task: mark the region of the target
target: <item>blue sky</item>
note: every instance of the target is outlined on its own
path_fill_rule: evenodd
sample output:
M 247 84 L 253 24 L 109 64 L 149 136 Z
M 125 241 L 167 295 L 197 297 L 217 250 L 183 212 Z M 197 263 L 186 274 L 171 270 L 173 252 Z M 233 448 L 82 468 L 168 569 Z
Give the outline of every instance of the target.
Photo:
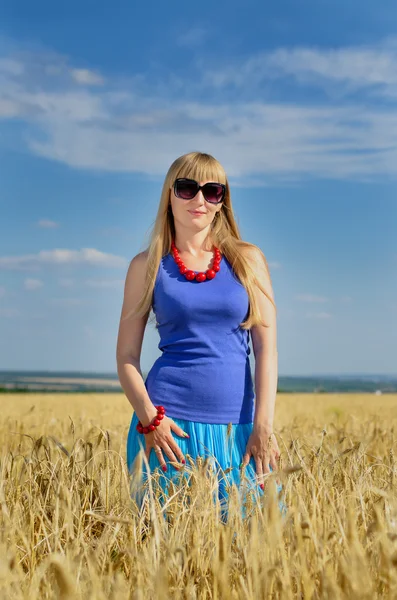
M 175 157 L 193 150 L 207 151 L 222 161 L 230 179 L 233 205 L 243 238 L 261 247 L 269 263 L 278 311 L 279 375 L 397 373 L 397 239 L 397 12 L 391 0 L 382 3 L 329 1 L 229 2 L 174 3 L 68 2 L 13 0 L 0 5 L 0 311 L 0 368 L 115 372 L 115 350 L 126 269 L 131 258 L 144 248 L 155 216 L 165 173 Z M 157 331 L 149 324 L 143 344 L 142 367 L 146 372 L 159 354 Z

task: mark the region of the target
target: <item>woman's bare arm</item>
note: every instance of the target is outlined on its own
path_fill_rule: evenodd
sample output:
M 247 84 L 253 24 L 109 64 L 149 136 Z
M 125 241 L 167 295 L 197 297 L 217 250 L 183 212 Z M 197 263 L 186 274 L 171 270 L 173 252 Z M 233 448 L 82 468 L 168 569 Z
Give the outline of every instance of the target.
M 255 407 L 254 425 L 272 433 L 273 429 L 276 397 L 277 393 L 278 371 L 277 330 L 276 310 L 267 297 L 262 293 L 260 289 L 256 287 L 256 293 L 259 305 L 261 316 L 269 326 L 256 325 L 251 328 L 251 336 L 253 349 L 255 357 L 255 394 L 256 398 Z M 257 277 L 263 287 L 274 301 L 274 295 L 270 275 L 261 255 L 258 251 L 250 251 L 248 257 L 251 261 Z
M 123 390 L 139 419 L 144 426 L 150 423 L 157 414 L 157 410 L 150 399 L 145 386 L 140 365 L 140 360 L 143 337 L 149 314 L 138 318 L 134 317 L 123 321 L 121 319 L 136 306 L 143 292 L 147 257 L 146 252 L 141 252 L 132 259 L 127 272 L 124 289 L 124 296 L 119 327 L 116 352 L 117 370 L 120 383 Z

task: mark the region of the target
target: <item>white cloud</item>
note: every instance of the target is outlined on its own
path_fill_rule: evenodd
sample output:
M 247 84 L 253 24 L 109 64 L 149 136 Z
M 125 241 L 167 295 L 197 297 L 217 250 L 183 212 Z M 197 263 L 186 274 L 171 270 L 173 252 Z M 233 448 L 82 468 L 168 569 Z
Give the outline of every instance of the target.
M 296 298 L 301 301 L 311 303 L 319 303 L 328 302 L 328 298 L 322 296 L 318 296 L 310 294 L 298 294 L 300 295 L 296 295 Z
M 85 303 L 84 299 L 78 298 L 50 298 L 47 302 L 52 305 L 66 308 L 76 306 L 84 305 Z
M 305 176 L 316 175 L 321 177 L 354 178 L 363 181 L 369 181 L 378 175 L 397 175 L 397 151 L 395 147 L 395 138 L 397 127 L 397 114 L 380 114 L 368 108 L 343 108 L 339 109 L 246 105 L 240 109 L 246 114 L 241 118 L 228 114 L 228 107 L 224 107 L 223 116 L 217 119 L 218 108 L 214 107 L 212 120 L 218 131 L 209 130 L 203 125 L 201 131 L 192 132 L 190 108 L 181 119 L 181 130 L 177 132 L 158 129 L 128 131 L 98 127 L 81 127 L 74 123 L 53 123 L 45 142 L 30 138 L 29 145 L 33 152 L 46 158 L 55 159 L 77 168 L 85 167 L 113 171 L 139 171 L 152 174 L 163 174 L 168 167 L 171 156 L 196 148 L 206 148 L 223 162 L 230 177 L 239 177 L 253 173 L 262 173 L 262 182 L 266 182 L 272 177 L 282 178 L 286 175 L 297 180 Z M 234 121 L 233 132 L 229 126 Z M 196 122 L 201 118 L 196 114 Z
M 397 174 L 397 110 L 392 98 L 397 99 L 397 45 L 390 40 L 380 45 L 332 49 L 304 48 L 281 48 L 241 61 L 235 60 L 207 71 L 205 66 L 198 77 L 195 71 L 184 79 L 173 75 L 160 80 L 147 79 L 142 75 L 107 82 L 90 71 L 65 65 L 65 58 L 54 54 L 40 57 L 27 53 L 15 61 L 12 57 L 0 62 L 0 113 L 6 120 L 18 116 L 26 127 L 22 141 L 34 154 L 64 163 L 72 167 L 144 173 L 161 177 L 169 166 L 171 158 L 193 149 L 206 149 L 224 164 L 232 183 L 243 176 L 245 185 L 266 185 L 279 181 L 288 185 L 306 177 L 318 177 L 372 181 L 379 177 L 395 178 Z M 275 85 L 287 76 L 301 85 L 319 86 L 327 92 L 321 102 L 294 103 L 282 97 L 283 87 Z M 344 95 L 359 90 L 361 95 L 344 104 Z M 376 92 L 388 101 L 382 104 L 370 102 Z M 81 89 L 80 83 L 102 83 L 94 88 Z M 226 93 L 229 86 L 238 88 L 240 93 Z M 338 102 L 328 101 L 327 94 Z
M 85 282 L 86 285 L 90 287 L 103 288 L 116 288 L 120 287 L 124 285 L 124 280 L 122 279 L 110 280 L 92 280 L 90 279 Z
M 42 228 L 56 228 L 60 225 L 59 224 L 51 220 L 47 219 L 42 219 L 38 221 L 38 226 Z
M 57 266 L 66 265 L 85 265 L 110 268 L 122 268 L 126 266 L 129 261 L 123 257 L 102 252 L 93 248 L 83 248 L 80 250 L 56 249 L 48 251 L 43 250 L 35 254 L 22 255 L 18 256 L 0 256 L 0 269 L 37 271 L 46 265 L 53 265 Z
M 269 264 L 270 269 L 280 269 L 282 264 L 276 261 L 268 261 L 268 266 Z
M 42 281 L 37 279 L 36 279 L 29 278 L 25 279 L 24 284 L 25 289 L 30 291 L 34 291 L 42 287 L 43 286 L 43 282 Z
M 5 58 L 0 58 L 0 72 L 6 73 L 15 76 L 19 76 L 24 75 L 25 71 L 24 64 L 20 61 L 15 59 Z
M 87 69 L 80 69 L 74 68 L 70 70 L 71 76 L 75 82 L 80 84 L 91 85 L 104 85 L 104 79 L 102 76 L 95 73 Z
M 179 46 L 188 47 L 192 47 L 196 46 L 201 45 L 210 34 L 210 30 L 206 27 L 195 26 L 197 27 L 189 27 L 182 33 L 178 33 L 176 36 L 176 42 Z M 213 36 L 217 33 L 212 32 Z
M 306 314 L 306 318 L 313 319 L 328 319 L 332 317 L 332 314 L 325 312 L 317 312 L 319 313 L 313 312 L 309 312 L 307 313 Z
M 1 98 L 0 96 L 0 118 L 13 118 L 18 116 L 19 115 L 19 111 L 17 103 L 16 103 L 12 100 L 10 100 L 6 98 Z
M 308 47 L 280 48 L 273 51 L 260 53 L 247 59 L 231 65 L 220 65 L 219 68 L 205 71 L 204 82 L 219 89 L 229 86 L 240 88 L 256 86 L 270 79 L 284 78 L 289 76 L 301 84 L 308 84 L 325 88 L 333 95 L 347 94 L 359 90 L 369 90 L 369 92 L 397 98 L 397 43 L 391 38 L 378 44 L 342 47 L 329 49 Z M 334 85 L 342 86 L 337 89 L 328 85 L 327 81 Z

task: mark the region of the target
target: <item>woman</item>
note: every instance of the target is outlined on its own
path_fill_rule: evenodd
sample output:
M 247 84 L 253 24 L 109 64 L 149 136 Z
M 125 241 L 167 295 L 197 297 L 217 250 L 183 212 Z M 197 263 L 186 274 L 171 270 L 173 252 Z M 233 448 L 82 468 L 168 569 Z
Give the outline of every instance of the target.
M 127 439 L 127 467 L 132 470 L 139 451 L 143 449 L 151 471 L 168 473 L 159 479 L 165 491 L 169 479 L 177 481 L 187 453 L 192 458 L 209 456 L 214 459 L 219 473 L 219 494 L 223 520 L 226 515 L 227 488 L 231 483 L 240 484 L 242 472 L 260 497 L 264 490 L 263 477 L 276 469 L 280 453 L 273 429 L 274 406 L 277 388 L 276 310 L 267 262 L 259 248 L 242 240 L 233 213 L 228 179 L 222 165 L 212 155 L 192 152 L 175 159 L 165 178 L 156 219 L 148 248 L 133 258 L 127 271 L 117 344 L 117 361 L 120 383 L 134 410 Z M 156 317 L 162 355 L 155 361 L 144 382 L 140 368 L 140 356 L 144 331 L 151 307 Z M 249 335 L 250 331 L 255 359 L 255 395 L 249 360 Z M 142 493 L 136 496 L 140 504 L 144 497 Z M 278 493 L 283 487 L 278 483 Z

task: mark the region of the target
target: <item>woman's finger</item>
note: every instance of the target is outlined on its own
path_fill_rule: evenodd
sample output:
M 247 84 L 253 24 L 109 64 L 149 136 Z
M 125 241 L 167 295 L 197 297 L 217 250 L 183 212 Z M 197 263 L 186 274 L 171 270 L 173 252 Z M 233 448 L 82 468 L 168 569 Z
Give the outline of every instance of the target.
M 163 471 L 165 471 L 167 470 L 167 466 L 162 453 L 162 449 L 158 445 L 154 446 L 154 451 L 158 460 Z
M 172 463 L 176 463 L 173 466 L 177 465 L 178 461 L 174 453 L 166 441 L 162 441 L 162 449 L 165 453 L 166 455 Z
M 174 453 L 179 459 L 179 461 L 180 463 L 185 464 L 186 462 L 185 458 L 181 449 L 178 445 L 173 438 L 172 439 L 169 443 L 170 447 Z
M 264 455 L 262 455 L 262 464 L 264 476 L 270 473 L 269 463 L 271 458 L 271 453 L 267 453 Z
M 261 457 L 258 455 L 259 456 L 254 456 L 255 466 L 256 475 L 257 481 L 261 488 L 263 489 L 263 470 Z
M 189 438 L 190 436 L 180 427 L 171 419 L 169 418 L 170 423 L 170 427 L 173 432 L 182 437 Z

